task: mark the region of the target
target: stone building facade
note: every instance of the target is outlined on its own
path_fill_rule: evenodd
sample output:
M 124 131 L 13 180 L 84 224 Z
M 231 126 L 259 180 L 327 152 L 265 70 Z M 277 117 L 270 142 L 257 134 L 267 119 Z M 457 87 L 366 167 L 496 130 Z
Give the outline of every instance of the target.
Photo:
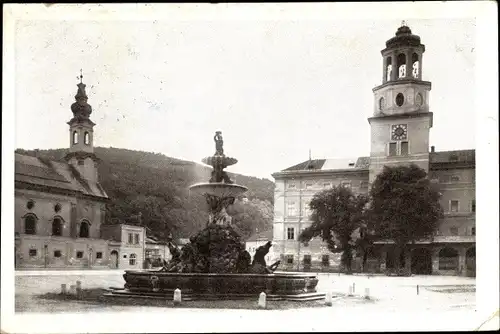
M 311 224 L 308 203 L 316 192 L 338 185 L 349 187 L 356 193 L 367 193 L 371 183 L 384 166 L 396 166 L 414 163 L 428 172 L 428 177 L 439 185 L 442 193 L 441 203 L 446 216 L 441 222 L 435 236 L 428 240 L 422 240 L 411 246 L 411 252 L 402 260 L 417 274 L 434 274 L 475 275 L 475 150 L 436 152 L 433 146 L 429 148 L 429 134 L 433 124 L 433 115 L 428 105 L 431 83 L 422 78 L 424 46 L 420 41 L 420 37 L 412 33 L 409 27 L 403 25 L 397 31 L 395 36 L 386 42 L 386 48 L 382 50 L 383 66 L 382 84 L 373 89 L 374 99 L 373 117 L 367 118 L 371 128 L 371 148 L 369 156 L 349 159 L 331 159 L 309 160 L 273 174 L 276 181 L 274 208 L 274 235 L 275 251 L 279 253 L 287 270 L 338 270 L 340 258 L 339 253 L 331 253 L 321 241 L 313 239 L 308 245 L 297 242 L 299 233 Z M 390 241 L 380 241 L 371 248 L 368 254 L 367 266 L 369 271 L 383 272 L 394 267 L 393 246 Z

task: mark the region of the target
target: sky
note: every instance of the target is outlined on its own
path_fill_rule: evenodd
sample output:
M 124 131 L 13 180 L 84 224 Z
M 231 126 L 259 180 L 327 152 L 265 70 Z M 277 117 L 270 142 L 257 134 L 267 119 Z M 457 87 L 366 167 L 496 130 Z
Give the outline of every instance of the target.
M 27 149 L 67 148 L 69 144 L 68 120 L 72 117 L 70 108 L 77 90 L 77 77 L 82 69 L 90 104 L 94 107 L 91 119 L 97 124 L 94 133 L 94 145 L 162 153 L 169 156 L 198 162 L 215 151 L 213 137 L 215 130 L 223 131 L 225 154 L 237 158 L 240 162 L 227 171 L 272 179 L 271 174 L 308 159 L 310 149 L 312 158 L 346 158 L 370 155 L 370 129 L 367 119 L 374 111 L 373 88 L 382 82 L 382 58 L 380 52 L 402 23 L 399 19 L 353 20 L 348 19 L 232 20 L 201 19 L 185 20 L 32 20 L 18 20 L 15 27 L 15 147 Z M 474 120 L 475 102 L 475 20 L 467 18 L 443 19 L 408 19 L 407 24 L 426 46 L 422 71 L 423 79 L 432 82 L 430 109 L 434 114 L 434 123 L 429 142 L 438 151 L 475 148 Z

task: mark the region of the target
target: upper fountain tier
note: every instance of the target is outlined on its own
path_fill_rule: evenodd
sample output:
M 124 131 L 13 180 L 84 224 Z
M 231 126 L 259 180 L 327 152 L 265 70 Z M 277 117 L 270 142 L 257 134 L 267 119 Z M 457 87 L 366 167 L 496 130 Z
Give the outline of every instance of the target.
M 237 163 L 237 159 L 225 156 L 223 148 L 223 140 L 221 132 L 217 131 L 214 137 L 216 147 L 216 151 L 214 155 L 203 159 L 203 162 L 213 167 L 210 179 L 208 183 L 199 183 L 190 187 L 191 190 L 207 195 L 211 195 L 223 198 L 224 197 L 235 197 L 249 190 L 245 187 L 240 185 L 234 184 L 233 179 L 232 181 L 224 170 L 227 167 Z
M 237 159 L 223 155 L 213 155 L 202 159 L 202 162 L 213 167 L 214 169 L 218 166 L 222 167 L 220 168 L 225 168 L 232 165 L 236 164 L 238 161 Z

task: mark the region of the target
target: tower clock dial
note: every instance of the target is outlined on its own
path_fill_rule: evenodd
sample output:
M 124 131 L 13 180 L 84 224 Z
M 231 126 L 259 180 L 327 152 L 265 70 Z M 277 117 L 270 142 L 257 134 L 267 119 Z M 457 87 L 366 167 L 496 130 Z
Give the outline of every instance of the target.
M 392 125 L 391 134 L 392 141 L 393 140 L 406 140 L 407 138 L 407 125 L 405 124 L 399 124 L 397 125 Z

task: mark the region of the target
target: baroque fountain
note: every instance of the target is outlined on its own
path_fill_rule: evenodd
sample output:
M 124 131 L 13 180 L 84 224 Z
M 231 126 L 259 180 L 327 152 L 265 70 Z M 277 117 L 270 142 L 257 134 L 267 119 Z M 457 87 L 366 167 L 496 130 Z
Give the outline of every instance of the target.
M 268 266 L 264 258 L 272 246 L 270 241 L 258 248 L 252 261 L 250 254 L 245 250 L 245 245 L 232 225 L 232 220 L 226 211 L 227 207 L 234 203 L 236 197 L 246 192 L 247 188 L 232 181 L 224 170 L 226 167 L 236 164 L 237 160 L 224 154 L 222 133 L 218 130 L 214 137 L 216 149 L 214 156 L 205 157 L 202 161 L 213 168 L 209 182 L 191 185 L 190 190 L 205 197 L 208 205 L 209 215 L 206 227 L 190 238 L 190 242 L 181 249 L 169 242 L 169 247 L 172 259 L 159 270 L 126 270 L 123 276 L 126 282 L 124 289 L 113 290 L 108 296 L 137 297 L 145 296 L 171 298 L 176 289 L 182 290 L 182 299 L 231 299 L 254 298 L 264 291 L 269 300 L 311 300 L 324 299 L 326 294 L 315 291 L 318 280 L 315 274 L 305 273 L 275 273 L 280 261 Z

